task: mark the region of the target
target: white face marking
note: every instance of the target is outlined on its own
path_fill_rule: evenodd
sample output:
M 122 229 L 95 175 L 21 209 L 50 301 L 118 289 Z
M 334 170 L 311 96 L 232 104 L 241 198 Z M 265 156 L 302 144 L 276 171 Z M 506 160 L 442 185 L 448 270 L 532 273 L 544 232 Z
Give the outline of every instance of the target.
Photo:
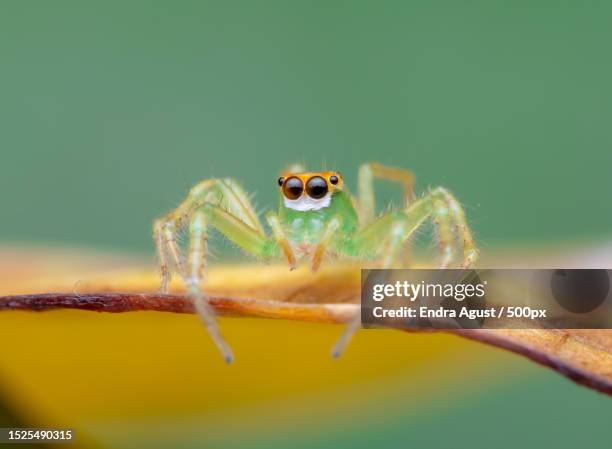
M 303 195 L 299 198 L 295 200 L 291 200 L 283 196 L 285 206 L 294 210 L 300 211 L 304 211 L 319 210 L 329 206 L 331 201 L 331 194 L 327 194 L 326 196 L 320 199 L 315 199 L 311 198 L 306 195 Z

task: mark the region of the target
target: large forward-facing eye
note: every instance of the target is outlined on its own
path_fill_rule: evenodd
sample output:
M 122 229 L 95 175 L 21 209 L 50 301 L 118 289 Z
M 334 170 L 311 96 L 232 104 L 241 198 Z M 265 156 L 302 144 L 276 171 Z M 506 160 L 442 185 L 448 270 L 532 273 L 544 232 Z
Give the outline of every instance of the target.
M 325 179 L 319 176 L 314 176 L 307 181 L 306 188 L 306 192 L 308 196 L 314 199 L 319 199 L 324 197 L 328 192 L 328 188 L 327 183 Z
M 285 197 L 291 200 L 296 200 L 302 195 L 304 188 L 302 181 L 296 177 L 290 177 L 284 181 L 282 188 L 283 193 Z

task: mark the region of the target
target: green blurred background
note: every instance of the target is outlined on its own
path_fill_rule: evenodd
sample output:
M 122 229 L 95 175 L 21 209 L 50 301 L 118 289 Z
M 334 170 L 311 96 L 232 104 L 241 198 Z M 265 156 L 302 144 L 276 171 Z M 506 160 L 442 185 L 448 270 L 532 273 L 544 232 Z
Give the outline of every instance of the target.
M 422 189 L 440 184 L 451 188 L 462 201 L 484 252 L 501 245 L 607 241 L 612 235 L 611 179 L 612 155 L 612 2 L 501 1 L 456 2 L 267 2 L 128 2 L 4 1 L 0 9 L 0 239 L 2 243 L 53 243 L 133 250 L 152 255 L 150 220 L 176 205 L 194 182 L 212 176 L 234 176 L 255 194 L 260 208 L 275 207 L 277 171 L 292 161 L 305 161 L 310 168 L 340 169 L 353 187 L 358 164 L 371 160 L 413 169 Z M 520 383 L 465 399 L 463 405 L 434 406 L 417 419 L 394 416 L 384 425 L 363 426 L 349 438 L 343 430 L 328 430 L 309 443 L 322 446 L 417 443 L 434 447 L 520 447 L 532 445 L 575 447 L 585 442 L 610 443 L 610 399 L 572 385 L 554 373 L 536 368 Z M 476 429 L 486 425 L 486 435 Z

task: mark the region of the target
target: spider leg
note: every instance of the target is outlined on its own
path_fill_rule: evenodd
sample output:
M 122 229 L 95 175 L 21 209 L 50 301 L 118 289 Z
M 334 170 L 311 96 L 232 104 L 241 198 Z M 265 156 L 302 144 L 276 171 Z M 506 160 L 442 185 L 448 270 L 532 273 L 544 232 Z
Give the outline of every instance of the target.
M 462 268 L 469 268 L 478 258 L 479 253 L 461 207 L 453 195 L 446 188 L 438 187 L 422 198 L 413 202 L 403 211 L 391 212 L 384 215 L 355 235 L 353 244 L 357 250 L 367 253 L 375 252 L 382 235 L 387 237 L 382 251 L 381 268 L 389 268 L 396 258 L 403 242 L 428 218 L 432 218 L 437 225 L 442 245 L 439 266 L 445 269 L 451 262 L 454 254 L 452 244 L 456 240 L 462 241 L 463 255 Z M 332 357 L 339 357 L 346 347 L 352 336 L 359 328 L 360 312 L 350 320 L 343 333 L 332 349 Z M 453 229 L 457 234 L 456 238 Z
M 397 182 L 401 184 L 404 190 L 405 202 L 404 206 L 414 199 L 414 191 L 415 177 L 411 171 L 404 169 L 386 166 L 376 163 L 365 163 L 359 168 L 358 183 L 358 190 L 359 194 L 358 201 L 358 209 L 362 226 L 369 224 L 375 219 L 375 206 L 374 183 L 375 178 Z
M 169 255 L 177 272 L 183 276 L 184 266 L 182 253 L 176 239 L 177 234 L 184 225 L 186 221 L 196 207 L 203 203 L 214 193 L 218 193 L 218 186 L 219 180 L 215 179 L 209 179 L 199 183 L 191 189 L 188 195 L 177 208 L 154 221 L 153 228 L 153 234 L 156 245 L 159 265 L 161 284 L 160 290 L 162 294 L 167 294 L 169 290 L 169 285 L 172 275 L 169 264 L 168 255 Z
M 266 235 L 255 230 L 234 215 L 214 205 L 207 203 L 193 213 L 189 224 L 190 238 L 188 257 L 188 270 L 183 277 L 187 287 L 188 295 L 193 302 L 196 310 L 202 319 L 214 342 L 221 352 L 226 362 L 231 363 L 233 359 L 232 351 L 220 332 L 216 323 L 214 312 L 202 294 L 202 284 L 205 280 L 206 268 L 206 255 L 208 236 L 207 228 L 211 226 L 215 228 L 227 238 L 248 252 L 261 257 L 266 257 L 269 250 L 268 239 Z
M 467 222 L 464 211 L 459 202 L 450 191 L 442 187 L 438 187 L 432 191 L 430 195 L 435 198 L 438 203 L 442 207 L 434 211 L 434 218 L 437 220 L 447 221 L 445 225 L 450 229 L 454 228 L 463 250 L 463 258 L 461 268 L 470 268 L 477 260 L 480 254 L 473 236 Z M 441 233 L 439 228 L 439 234 Z
M 448 268 L 455 258 L 456 256 L 454 245 L 455 241 L 454 229 L 455 227 L 449 218 L 448 211 L 449 207 L 448 203 L 438 198 L 434 198 L 432 201 L 432 206 L 433 210 L 432 214 L 437 233 L 440 255 L 440 259 L 438 263 L 438 268 Z
M 182 278 L 187 288 L 188 297 L 193 301 L 195 309 L 203 320 L 212 338 L 228 363 L 232 361 L 233 357 L 231 350 L 221 335 L 214 318 L 214 312 L 203 296 L 201 290 L 201 285 L 205 277 L 207 241 L 208 237 L 207 230 L 208 226 L 214 226 L 229 239 L 245 250 L 259 256 L 266 257 L 271 251 L 269 241 L 245 192 L 236 182 L 230 179 L 213 179 L 204 181 L 193 187 L 185 200 L 174 210 L 154 222 L 153 230 L 160 263 L 161 286 L 162 292 L 167 293 L 171 274 L 169 269 L 168 254 L 172 260 L 175 268 Z M 189 219 L 190 236 L 187 261 L 184 259 L 181 249 L 176 240 L 176 235 Z
M 327 250 L 340 228 L 342 221 L 340 216 L 335 216 L 328 221 L 314 252 L 311 267 L 313 272 L 317 271 L 320 266 L 324 256 Z
M 393 255 L 398 249 L 397 247 L 413 234 L 416 229 L 428 218 L 432 218 L 437 227 L 441 242 L 439 267 L 444 268 L 450 264 L 449 255 L 454 255 L 453 243 L 460 242 L 463 250 L 463 260 L 460 266 L 468 269 L 478 258 L 479 253 L 460 204 L 448 190 L 442 187 L 437 187 L 421 198 L 408 205 L 404 210 L 391 212 L 383 215 L 357 233 L 353 238 L 353 244 L 358 252 L 373 254 L 380 253 L 380 244 L 381 236 L 385 236 L 387 244 L 382 247 L 391 252 L 391 256 L 383 253 L 382 266 L 388 268 L 393 261 Z
M 202 295 L 201 286 L 205 276 L 206 270 L 207 232 L 207 219 L 205 214 L 200 211 L 196 211 L 192 216 L 189 226 L 190 238 L 188 254 L 188 277 L 186 277 L 185 282 L 189 296 L 193 302 L 195 310 L 201 318 L 214 343 L 218 347 L 226 362 L 230 364 L 233 360 L 233 354 L 231 349 L 222 335 L 216 323 L 214 311 Z
M 181 202 L 177 208 L 156 220 L 153 226 L 153 233 L 157 251 L 161 283 L 161 292 L 165 294 L 169 292 L 169 285 L 172 275 L 169 264 L 169 256 L 177 272 L 182 273 L 184 269 L 184 263 L 182 253 L 175 237 L 194 211 L 196 209 L 206 203 L 215 204 L 230 212 L 248 225 L 262 234 L 265 233 L 261 224 L 245 190 L 232 178 L 204 180 L 193 187 L 186 198 Z
M 359 212 L 361 225 L 364 226 L 372 222 L 375 218 L 376 211 L 374 189 L 374 183 L 375 179 L 379 179 L 398 183 L 402 186 L 404 194 L 404 207 L 415 199 L 414 191 L 415 177 L 413 173 L 406 169 L 386 166 L 376 163 L 370 162 L 360 166 L 358 181 L 359 195 L 357 204 L 357 208 Z M 402 254 L 402 263 L 406 266 L 410 265 L 411 259 L 410 243 L 407 239 L 403 245 Z
M 266 219 L 272 231 L 275 240 L 285 256 L 289 265 L 291 271 L 296 268 L 297 260 L 293 250 L 285 231 L 282 226 L 276 213 L 269 211 L 266 215 Z
M 169 289 L 169 284 L 171 280 L 172 274 L 169 267 L 167 246 L 169 245 L 169 242 L 174 240 L 174 234 L 170 228 L 169 230 L 164 223 L 156 223 L 154 225 L 154 237 L 159 266 L 160 278 L 160 291 L 164 294 L 168 293 Z M 179 264 L 181 262 L 179 256 Z

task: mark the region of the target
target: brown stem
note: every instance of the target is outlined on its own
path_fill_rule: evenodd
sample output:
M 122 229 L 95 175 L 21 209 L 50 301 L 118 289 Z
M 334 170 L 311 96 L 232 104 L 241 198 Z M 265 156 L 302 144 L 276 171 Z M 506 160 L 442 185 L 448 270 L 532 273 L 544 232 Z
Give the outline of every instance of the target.
M 47 294 L 21 295 L 0 297 L 0 311 L 17 310 L 42 311 L 65 308 L 117 313 L 143 310 L 178 313 L 195 313 L 191 303 L 185 296 L 177 295 L 119 293 L 86 294 L 48 293 Z M 557 371 L 576 382 L 612 396 L 612 380 L 607 376 L 598 375 L 572 363 L 557 353 L 548 350 L 515 332 L 504 330 L 475 330 L 458 329 L 444 331 L 505 349 L 522 355 L 534 361 Z M 289 303 L 278 301 L 214 297 L 208 299 L 216 311 L 224 315 L 253 316 L 334 323 L 347 322 L 357 309 L 358 304 L 317 304 Z
M 135 311 L 154 311 L 178 313 L 196 313 L 193 305 L 189 299 L 181 295 L 119 293 L 89 293 L 85 294 L 65 293 L 46 293 L 44 294 L 20 295 L 0 297 L 0 311 L 13 310 L 45 311 L 63 308 L 115 313 Z M 288 303 L 280 301 L 269 301 L 258 299 L 252 299 L 217 297 L 209 297 L 209 302 L 220 315 L 247 316 L 256 316 L 270 318 L 290 318 L 308 321 L 335 323 L 345 322 L 354 312 L 358 306 L 354 304 L 334 305 L 328 308 L 323 308 L 320 304 Z
M 193 306 L 185 297 L 172 295 L 120 293 L 85 294 L 48 293 L 46 294 L 20 295 L 0 297 L 0 310 L 17 310 L 46 311 L 54 309 L 64 308 L 116 313 L 123 312 L 145 310 L 161 311 L 179 313 L 193 313 Z

